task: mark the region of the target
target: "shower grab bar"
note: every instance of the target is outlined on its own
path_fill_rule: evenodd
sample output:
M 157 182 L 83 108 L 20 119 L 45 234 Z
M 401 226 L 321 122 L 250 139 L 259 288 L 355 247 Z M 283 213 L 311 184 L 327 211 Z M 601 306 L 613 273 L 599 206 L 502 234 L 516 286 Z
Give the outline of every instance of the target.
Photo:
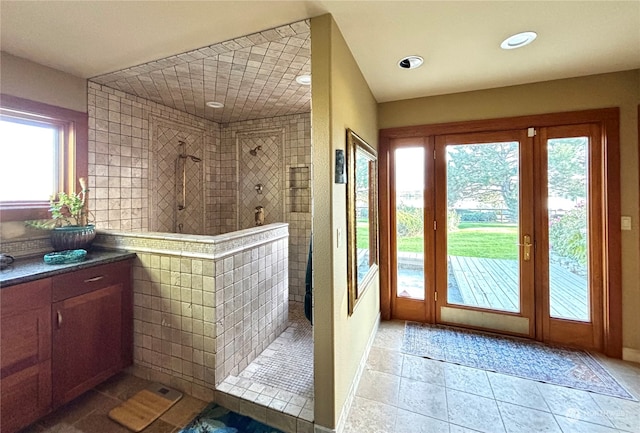
M 179 160 L 182 167 L 182 183 L 181 200 L 178 204 L 178 210 L 184 210 L 186 207 L 186 158 L 179 157 L 178 160 Z
M 178 210 L 182 210 L 186 209 L 186 163 L 187 159 L 189 159 L 196 163 L 202 162 L 202 159 L 194 155 L 186 153 L 186 142 L 180 139 L 178 142 L 180 152 L 177 161 L 181 161 L 182 169 L 182 190 L 181 192 L 182 200 L 178 202 L 177 206 Z M 176 166 L 176 182 L 178 175 L 178 166 Z

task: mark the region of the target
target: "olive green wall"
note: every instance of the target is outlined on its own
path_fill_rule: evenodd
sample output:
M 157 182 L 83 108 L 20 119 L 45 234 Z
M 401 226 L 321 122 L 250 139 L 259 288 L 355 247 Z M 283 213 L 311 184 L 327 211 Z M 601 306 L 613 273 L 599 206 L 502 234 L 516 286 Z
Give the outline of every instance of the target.
M 611 107 L 620 107 L 621 157 L 620 171 L 621 177 L 621 197 L 622 215 L 632 216 L 632 231 L 622 231 L 623 341 L 625 359 L 640 361 L 640 316 L 636 313 L 640 305 L 640 277 L 639 182 L 637 106 L 640 102 L 640 70 L 629 71 L 470 92 L 383 103 L 378 105 L 379 129 L 403 126 L 484 119 Z
M 6 94 L 78 111 L 87 113 L 87 80 L 9 54 L 1 51 L 0 62 L 0 93 Z
M 313 84 L 312 91 L 312 150 L 314 195 L 313 199 L 314 315 L 315 423 L 328 428 L 336 428 L 341 417 L 370 336 L 376 324 L 379 313 L 379 287 L 377 278 L 360 299 L 352 316 L 348 316 L 346 228 L 346 185 L 333 183 L 335 149 L 345 149 L 346 129 L 351 128 L 372 146 L 377 148 L 377 107 L 376 102 L 335 22 L 329 14 L 311 19 Z

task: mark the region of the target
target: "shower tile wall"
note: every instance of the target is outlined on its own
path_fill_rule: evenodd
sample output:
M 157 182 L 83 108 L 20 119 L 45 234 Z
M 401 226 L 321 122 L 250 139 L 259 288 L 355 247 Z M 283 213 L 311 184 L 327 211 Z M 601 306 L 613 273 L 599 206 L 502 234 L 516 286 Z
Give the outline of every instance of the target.
M 204 144 L 206 137 L 205 129 L 192 128 L 184 125 L 158 118 L 152 116 L 152 135 L 150 160 L 155 162 L 150 166 L 149 174 L 150 178 L 150 202 L 151 208 L 156 210 L 155 214 L 150 218 L 149 225 L 151 231 L 196 234 L 208 233 L 204 229 L 205 213 L 205 202 L 204 161 L 196 162 L 189 158 L 179 158 L 175 157 L 180 151 L 203 160 Z M 179 147 L 180 142 L 185 144 Z
M 283 157 L 278 160 L 277 172 L 282 174 L 284 180 L 279 182 L 283 190 L 284 212 L 279 221 L 289 222 L 289 286 L 290 300 L 302 302 L 304 298 L 304 283 L 311 228 L 311 126 L 309 113 L 230 123 L 222 125 L 89 81 L 88 109 L 89 113 L 89 183 L 91 191 L 91 206 L 98 228 L 118 230 L 145 231 L 156 230 L 150 220 L 158 217 L 158 206 L 152 205 L 154 191 L 153 173 L 160 165 L 153 159 L 154 125 L 165 124 L 166 142 L 186 138 L 189 144 L 187 151 L 203 159 L 204 179 L 204 226 L 201 234 L 219 234 L 234 231 L 240 227 L 237 198 L 239 157 L 237 150 L 237 137 L 270 137 L 272 131 L 283 131 Z M 201 148 L 193 146 L 202 133 Z M 179 149 L 166 149 L 177 156 Z M 253 220 L 253 210 L 244 217 Z M 265 176 L 264 181 L 258 182 L 266 184 L 270 177 Z M 257 160 L 265 156 L 258 151 Z
M 284 331 L 288 322 L 287 258 L 288 254 L 287 226 L 281 225 L 257 234 L 248 234 L 231 242 L 220 240 L 204 242 L 176 237 L 158 238 L 141 233 L 119 234 L 98 234 L 95 243 L 103 247 L 127 250 L 137 254 L 133 270 L 134 313 L 134 357 L 135 373 L 146 378 L 168 384 L 205 400 L 212 400 L 214 387 L 230 374 L 237 374 L 249 364 Z
M 252 182 L 266 184 L 272 179 L 272 172 L 282 173 L 285 180 L 279 183 L 285 192 L 270 200 L 264 191 L 261 203 L 265 208 L 276 207 L 284 209 L 283 222 L 289 222 L 289 300 L 304 302 L 305 276 L 311 229 L 311 130 L 310 113 L 230 123 L 222 126 L 220 157 L 220 170 L 225 173 L 225 181 L 218 184 L 234 194 L 224 195 L 224 190 L 217 194 L 223 202 L 221 206 L 232 211 L 227 211 L 223 228 L 227 231 L 232 231 L 243 227 L 243 221 L 254 220 L 253 200 L 257 195 L 251 184 L 242 200 L 248 203 L 244 216 L 235 211 L 241 207 L 236 204 L 236 193 L 239 184 L 235 181 L 237 173 L 241 179 L 252 178 Z M 273 140 L 283 134 L 284 150 L 283 155 L 276 166 L 274 158 L 276 151 L 271 149 L 276 145 L 266 140 Z M 253 156 L 247 152 L 261 144 L 267 144 Z M 285 203 L 277 203 L 281 196 Z M 242 154 L 238 155 L 238 148 Z
M 155 190 L 152 177 L 153 167 L 160 166 L 153 158 L 153 124 L 163 123 L 170 126 L 171 134 L 177 139 L 194 135 L 201 137 L 202 144 L 198 155 L 203 159 L 204 179 L 208 184 L 214 180 L 214 174 L 218 173 L 219 161 L 216 156 L 216 150 L 220 135 L 219 124 L 181 112 L 177 110 L 94 83 L 89 81 L 88 98 L 89 128 L 89 186 L 91 190 L 91 208 L 98 228 L 118 230 L 145 231 L 153 230 L 149 222 L 150 217 L 156 219 L 155 207 L 150 207 L 150 198 Z M 215 210 L 215 191 L 211 188 L 204 188 L 204 214 L 212 214 Z M 215 221 L 211 218 L 204 218 L 204 233 L 215 233 Z M 165 148 L 167 152 L 176 156 L 179 150 L 175 141 L 176 149 Z M 199 152 L 194 147 L 189 147 L 189 152 Z M 170 157 L 157 157 L 170 161 Z M 175 194 L 171 191 L 172 200 Z
M 284 191 L 283 154 L 285 129 L 261 130 L 253 132 L 237 132 L 236 137 L 236 148 L 238 152 L 238 224 L 239 230 L 256 226 L 254 211 L 260 205 L 263 209 L 265 225 L 274 222 L 284 222 Z

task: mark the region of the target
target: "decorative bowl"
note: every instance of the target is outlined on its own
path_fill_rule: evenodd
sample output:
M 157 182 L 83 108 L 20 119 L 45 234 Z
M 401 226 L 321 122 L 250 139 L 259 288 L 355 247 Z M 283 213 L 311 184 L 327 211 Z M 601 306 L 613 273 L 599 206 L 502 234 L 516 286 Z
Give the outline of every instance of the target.
M 88 225 L 86 226 L 68 226 L 55 228 L 52 230 L 50 235 L 51 243 L 55 251 L 62 251 L 80 249 L 88 249 L 96 236 L 94 225 Z

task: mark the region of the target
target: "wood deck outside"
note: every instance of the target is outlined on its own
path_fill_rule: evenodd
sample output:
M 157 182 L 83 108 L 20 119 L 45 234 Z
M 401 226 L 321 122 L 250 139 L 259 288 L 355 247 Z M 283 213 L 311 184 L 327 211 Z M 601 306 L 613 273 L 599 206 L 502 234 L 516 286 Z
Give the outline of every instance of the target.
M 518 264 L 517 260 L 494 259 L 454 256 L 449 256 L 449 263 L 464 305 L 507 311 L 519 311 L 518 274 Z M 588 320 L 589 316 L 587 286 L 586 278 L 578 276 L 553 263 L 550 270 L 551 300 L 551 313 L 553 317 L 581 320 Z

